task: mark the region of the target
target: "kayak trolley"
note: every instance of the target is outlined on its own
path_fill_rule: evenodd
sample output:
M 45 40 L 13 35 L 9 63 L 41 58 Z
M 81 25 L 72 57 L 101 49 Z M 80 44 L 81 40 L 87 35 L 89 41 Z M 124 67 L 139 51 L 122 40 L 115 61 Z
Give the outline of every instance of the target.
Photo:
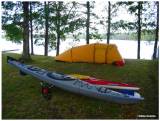
M 41 91 L 42 95 L 46 100 L 50 100 L 52 98 L 51 87 L 52 89 L 53 85 L 51 85 L 45 82 L 41 82 L 40 85 L 41 83 Z

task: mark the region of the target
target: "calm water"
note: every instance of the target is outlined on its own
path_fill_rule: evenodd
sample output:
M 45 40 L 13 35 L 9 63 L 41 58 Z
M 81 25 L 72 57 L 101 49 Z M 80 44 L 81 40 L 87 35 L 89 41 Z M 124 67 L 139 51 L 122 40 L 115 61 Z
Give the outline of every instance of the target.
M 137 57 L 137 41 L 127 40 L 111 40 L 110 43 L 115 44 L 117 45 L 118 49 L 121 54 L 123 58 L 130 59 L 136 59 Z M 141 59 L 151 59 L 153 52 L 154 45 L 154 41 L 149 41 L 151 42 L 145 41 L 141 41 Z M 22 44 L 16 44 L 6 40 L 2 39 L 1 42 L 1 49 L 2 51 L 6 50 L 19 49 L 18 51 L 12 51 L 15 53 L 22 53 Z M 70 48 L 79 45 L 83 45 L 85 44 L 85 40 L 80 40 L 80 42 L 72 42 L 72 40 L 69 40 L 69 39 L 64 42 L 61 42 L 60 47 L 60 53 L 61 53 Z M 38 55 L 43 55 L 44 53 L 44 47 L 42 46 L 38 46 L 34 45 L 34 53 Z M 100 42 L 101 43 L 106 43 L 106 40 L 101 41 L 95 40 L 90 40 L 90 43 Z M 55 56 L 56 52 L 57 51 L 53 50 L 49 52 L 49 56 Z

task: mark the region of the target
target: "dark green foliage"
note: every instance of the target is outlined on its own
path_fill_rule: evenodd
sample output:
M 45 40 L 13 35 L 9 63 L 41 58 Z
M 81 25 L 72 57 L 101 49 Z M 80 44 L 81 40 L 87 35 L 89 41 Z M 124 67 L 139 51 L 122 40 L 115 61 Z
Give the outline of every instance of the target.
M 5 32 L 5 38 L 6 36 L 7 40 L 12 41 L 16 43 L 20 43 L 23 39 L 23 51 L 22 56 L 21 58 L 25 60 L 30 60 L 29 47 L 29 2 L 12 2 L 6 1 L 8 2 L 2 2 L 3 13 L 2 14 L 2 28 Z
M 97 32 L 92 33 L 90 35 L 90 39 L 100 39 L 101 40 L 102 39 L 102 35 Z
M 2 6 L 3 10 L 2 15 L 2 30 L 6 31 L 5 32 L 5 36 L 7 40 L 12 41 L 16 43 L 21 43 L 22 39 L 23 39 L 22 32 L 23 32 L 22 25 L 21 21 L 22 21 L 23 14 L 22 7 L 22 3 L 20 2 L 12 2 L 6 1 L 8 2 L 2 2 Z
M 13 15 L 10 14 L 10 12 L 14 10 L 16 3 L 11 2 L 7 1 L 8 2 L 2 2 L 2 9 L 6 10 L 4 12 L 3 10 L 2 17 L 2 25 L 7 23 L 9 19 L 11 22 L 13 19 Z
M 6 39 L 15 43 L 21 43 L 23 36 L 23 32 L 22 28 L 21 28 L 14 24 L 9 24 L 7 25 L 3 25 L 2 29 L 5 30 L 5 35 Z
M 121 28 L 124 30 L 128 30 L 128 29 L 133 31 L 134 30 L 136 29 L 135 23 L 136 25 L 135 21 L 133 24 L 133 22 L 129 22 L 122 20 L 115 22 L 111 24 L 112 29 L 115 31 Z

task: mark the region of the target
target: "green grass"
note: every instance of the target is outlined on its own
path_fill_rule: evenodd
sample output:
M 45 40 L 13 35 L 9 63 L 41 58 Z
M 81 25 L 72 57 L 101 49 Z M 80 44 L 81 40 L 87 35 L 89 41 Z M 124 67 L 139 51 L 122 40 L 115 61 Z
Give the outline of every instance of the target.
M 83 74 L 93 76 L 99 78 L 106 79 L 114 81 L 119 81 L 129 83 L 133 83 L 141 87 L 140 94 L 146 99 L 140 103 L 129 105 L 125 105 L 113 103 L 84 96 L 68 92 L 58 88 L 52 88 L 52 94 L 53 96 L 51 100 L 47 101 L 42 97 L 41 92 L 41 86 L 38 79 L 31 76 L 20 76 L 18 69 L 11 66 L 6 63 L 6 56 L 9 55 L 16 58 L 20 58 L 19 54 L 3 54 L 2 57 L 2 118 L 5 119 L 135 119 L 139 115 L 156 115 L 158 119 L 158 61 L 144 60 L 126 60 L 126 66 L 118 68 L 112 65 L 100 64 L 78 63 L 74 63 L 56 62 L 53 57 L 36 56 L 32 56 L 32 62 L 27 62 L 27 63 L 38 66 L 45 69 L 59 72 L 67 74 L 74 73 Z

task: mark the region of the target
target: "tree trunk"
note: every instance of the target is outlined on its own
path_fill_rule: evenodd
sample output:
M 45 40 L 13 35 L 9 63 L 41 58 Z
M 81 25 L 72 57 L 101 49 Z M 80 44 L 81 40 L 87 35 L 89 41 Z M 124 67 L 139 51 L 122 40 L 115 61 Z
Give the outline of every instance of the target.
M 23 24 L 23 50 L 22 59 L 25 60 L 30 60 L 31 58 L 30 59 L 29 46 L 29 2 L 22 2 L 23 6 L 24 19 Z
M 153 59 L 156 59 L 157 51 L 157 45 L 159 37 L 159 1 L 156 2 L 157 6 L 157 23 L 156 27 L 155 40 L 154 48 Z
M 57 46 L 56 56 L 59 55 L 59 51 L 60 41 L 60 7 L 62 2 L 58 2 L 57 15 L 57 32 L 56 30 L 57 36 L 57 45 L 56 48 Z
M 44 1 L 45 5 L 45 42 L 44 55 L 47 56 L 48 56 L 48 24 L 49 10 L 49 4 L 45 2 Z
M 108 5 L 108 24 L 107 37 L 107 44 L 109 44 L 110 36 L 110 27 L 111 17 L 110 13 L 111 15 L 111 5 L 109 0 Z
M 32 2 L 30 2 L 30 29 L 32 30 L 30 30 L 31 44 L 31 55 L 34 55 L 33 48 L 33 32 L 32 19 Z
M 140 47 L 141 33 L 141 17 L 142 3 L 140 2 L 138 2 L 138 29 L 137 33 L 138 37 L 138 42 L 137 55 L 137 59 L 140 59 Z
M 86 44 L 89 44 L 89 40 L 90 34 L 89 34 L 90 20 L 90 4 L 88 0 L 87 3 L 87 15 L 86 28 Z

